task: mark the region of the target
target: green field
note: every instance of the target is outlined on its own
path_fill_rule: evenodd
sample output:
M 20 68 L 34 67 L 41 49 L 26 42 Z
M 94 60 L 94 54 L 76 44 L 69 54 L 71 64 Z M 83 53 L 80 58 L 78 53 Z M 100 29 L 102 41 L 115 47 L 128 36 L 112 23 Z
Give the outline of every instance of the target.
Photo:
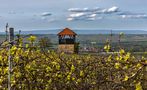
M 78 43 L 79 41 L 80 45 L 81 48 L 85 46 L 90 47 L 94 47 L 100 49 L 98 50 L 102 50 L 104 46 L 105 45 L 107 40 L 111 41 L 110 43 L 113 50 L 115 51 L 119 50 L 119 46 L 118 48 L 119 42 L 119 35 L 113 35 L 111 38 L 111 36 L 107 34 L 108 35 L 104 34 L 99 34 L 95 35 L 91 34 L 92 35 L 78 35 L 76 39 Z M 138 35 L 134 34 L 129 34 L 131 35 L 126 35 L 122 36 L 120 40 L 120 44 L 122 48 L 125 48 L 125 50 L 133 52 L 143 52 L 147 51 L 147 35 L 139 34 Z M 52 42 L 53 44 L 57 45 L 58 43 L 58 39 L 57 35 L 37 35 L 38 38 L 44 37 L 48 37 Z
M 111 43 L 111 49 L 112 47 L 113 51 L 118 51 L 120 47 L 119 46 L 119 35 L 116 34 L 111 36 L 107 34 L 95 34 L 97 35 L 91 34 L 90 35 L 86 34 L 87 35 L 81 34 L 83 35 L 78 35 L 76 39 L 76 41 L 80 43 L 80 48 L 88 47 L 92 47 L 96 48 L 100 51 L 103 51 L 103 48 L 106 43 L 107 40 L 111 40 L 110 45 Z M 134 52 L 146 52 L 147 50 L 147 35 L 145 34 L 126 34 L 128 35 L 123 35 L 120 40 L 120 44 L 122 48 L 123 48 L 127 51 Z M 57 35 L 53 34 L 44 34 L 40 35 L 34 35 L 37 36 L 38 39 L 37 43 L 40 39 L 41 38 L 46 37 L 51 40 L 51 42 L 54 48 L 56 49 L 58 44 L 58 39 Z M 5 39 L 5 35 L 0 35 L 0 42 L 4 41 Z M 27 40 L 25 37 L 24 41 L 26 42 Z M 24 36 L 23 34 L 22 37 Z

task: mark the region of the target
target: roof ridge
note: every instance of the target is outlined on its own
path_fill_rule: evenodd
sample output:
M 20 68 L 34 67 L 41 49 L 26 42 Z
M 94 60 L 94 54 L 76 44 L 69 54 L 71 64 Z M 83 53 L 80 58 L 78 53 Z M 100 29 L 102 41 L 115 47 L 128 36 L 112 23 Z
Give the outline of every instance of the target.
M 68 28 L 64 28 L 61 32 L 58 33 L 58 35 L 77 35 L 74 31 Z

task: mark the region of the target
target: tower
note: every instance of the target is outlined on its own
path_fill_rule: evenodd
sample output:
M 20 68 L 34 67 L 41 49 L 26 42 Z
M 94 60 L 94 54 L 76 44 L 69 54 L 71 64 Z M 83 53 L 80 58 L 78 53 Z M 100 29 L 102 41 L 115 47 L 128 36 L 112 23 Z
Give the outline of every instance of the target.
M 58 35 L 59 43 L 58 48 L 58 52 L 72 53 L 74 53 L 76 48 L 75 49 L 76 43 L 76 36 L 77 34 L 70 29 L 68 28 L 63 29 L 60 33 L 59 31 Z

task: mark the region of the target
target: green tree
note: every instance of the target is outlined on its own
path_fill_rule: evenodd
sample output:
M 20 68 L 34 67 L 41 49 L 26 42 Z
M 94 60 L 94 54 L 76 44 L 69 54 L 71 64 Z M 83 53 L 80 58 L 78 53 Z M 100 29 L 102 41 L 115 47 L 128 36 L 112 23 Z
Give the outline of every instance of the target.
M 42 37 L 44 38 L 40 38 L 39 41 L 39 45 L 41 48 L 48 49 L 52 47 L 52 45 L 51 40 L 47 37 Z

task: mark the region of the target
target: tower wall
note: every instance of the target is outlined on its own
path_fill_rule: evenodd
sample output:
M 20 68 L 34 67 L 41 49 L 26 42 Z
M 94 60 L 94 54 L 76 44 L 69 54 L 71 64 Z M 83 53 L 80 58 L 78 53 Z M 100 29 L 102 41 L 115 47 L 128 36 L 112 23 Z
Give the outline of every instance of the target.
M 74 53 L 74 44 L 59 44 L 58 47 L 58 52 L 73 53 Z

